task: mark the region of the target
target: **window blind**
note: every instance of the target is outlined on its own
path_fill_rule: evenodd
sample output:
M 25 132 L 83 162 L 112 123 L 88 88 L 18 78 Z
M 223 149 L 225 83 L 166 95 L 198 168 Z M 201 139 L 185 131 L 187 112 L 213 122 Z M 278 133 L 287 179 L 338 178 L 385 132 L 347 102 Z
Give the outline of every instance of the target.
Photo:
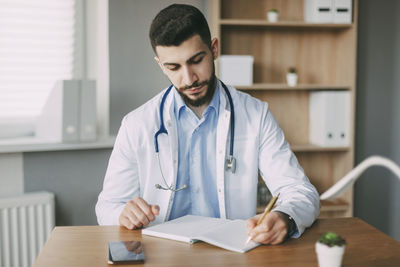
M 73 78 L 75 41 L 75 0 L 0 0 L 0 119 L 35 117 L 39 115 L 51 90 L 57 80 Z

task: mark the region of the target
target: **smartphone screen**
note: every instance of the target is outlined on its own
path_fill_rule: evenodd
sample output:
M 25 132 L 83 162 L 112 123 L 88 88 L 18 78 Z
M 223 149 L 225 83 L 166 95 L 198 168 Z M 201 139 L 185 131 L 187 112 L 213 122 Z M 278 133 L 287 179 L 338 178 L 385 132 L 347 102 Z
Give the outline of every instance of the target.
M 108 263 L 112 264 L 129 263 L 144 263 L 144 253 L 142 243 L 139 241 L 118 241 L 114 242 L 108 242 L 109 248 Z

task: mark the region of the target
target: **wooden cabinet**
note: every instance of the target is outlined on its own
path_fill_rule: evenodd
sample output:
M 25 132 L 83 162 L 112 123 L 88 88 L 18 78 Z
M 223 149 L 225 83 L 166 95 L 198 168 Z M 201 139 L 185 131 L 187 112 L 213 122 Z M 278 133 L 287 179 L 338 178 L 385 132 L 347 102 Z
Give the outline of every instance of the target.
M 213 35 L 220 39 L 220 54 L 227 55 L 252 55 L 254 59 L 253 80 L 253 86 L 236 86 L 237 89 L 244 91 L 264 101 L 268 102 L 273 113 L 284 132 L 287 139 L 310 180 L 321 194 L 352 169 L 354 162 L 354 130 L 356 66 L 357 12 L 357 1 L 353 0 L 353 24 L 314 24 L 303 22 L 303 1 L 299 0 L 210 0 L 210 27 Z M 322 90 L 344 90 L 349 91 L 351 96 L 350 121 L 350 144 L 346 147 L 321 147 L 309 144 L 309 97 L 311 92 Z M 322 202 L 321 217 L 351 216 L 353 212 L 353 190 L 349 189 L 338 200 Z M 295 67 L 298 71 L 299 82 L 298 86 L 290 87 L 286 85 L 285 76 L 289 67 Z M 275 23 L 269 23 L 266 18 L 266 12 L 271 8 L 279 9 L 279 21 Z

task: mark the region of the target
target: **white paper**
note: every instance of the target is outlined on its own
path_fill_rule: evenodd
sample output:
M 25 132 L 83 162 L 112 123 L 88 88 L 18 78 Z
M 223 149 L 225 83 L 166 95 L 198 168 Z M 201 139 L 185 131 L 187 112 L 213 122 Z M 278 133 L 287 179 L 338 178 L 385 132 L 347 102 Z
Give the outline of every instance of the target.
M 187 215 L 180 218 L 150 227 L 143 229 L 142 234 L 175 240 L 189 243 L 193 243 L 197 241 L 203 241 L 222 248 L 233 251 L 243 253 L 260 245 L 260 244 L 250 241 L 247 245 L 245 244 L 248 237 L 247 232 L 246 225 L 244 220 L 229 220 L 190 215 Z

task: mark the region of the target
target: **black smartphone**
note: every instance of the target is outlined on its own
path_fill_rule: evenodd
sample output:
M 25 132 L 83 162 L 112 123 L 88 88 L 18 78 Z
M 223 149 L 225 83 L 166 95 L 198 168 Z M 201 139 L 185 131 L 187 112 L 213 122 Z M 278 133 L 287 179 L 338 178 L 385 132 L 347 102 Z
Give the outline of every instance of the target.
M 108 245 L 109 248 L 108 253 L 108 264 L 121 264 L 128 263 L 130 264 L 139 263 L 137 264 L 144 263 L 145 258 L 144 255 L 143 244 L 139 241 L 118 241 L 114 242 L 109 242 Z

